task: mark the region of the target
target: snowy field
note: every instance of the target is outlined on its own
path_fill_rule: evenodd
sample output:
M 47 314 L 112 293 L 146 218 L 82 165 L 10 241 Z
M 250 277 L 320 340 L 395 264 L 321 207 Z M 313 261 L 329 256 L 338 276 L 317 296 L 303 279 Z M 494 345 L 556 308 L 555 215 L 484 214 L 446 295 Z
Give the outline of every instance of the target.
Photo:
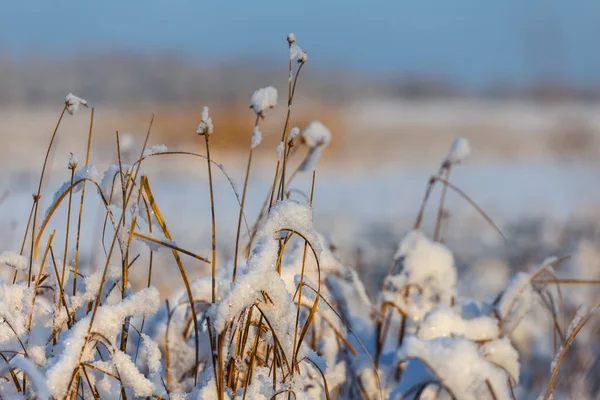
M 285 109 L 285 95 L 267 87 L 249 96 L 254 128 L 250 125 L 245 152 L 210 151 L 210 139 L 222 134 L 207 108 L 201 112 L 188 140 L 168 147 L 161 145 L 164 134 L 151 135 L 144 151 L 144 133 L 119 136 L 119 158 L 113 131 L 94 128 L 89 166 L 86 154 L 90 113 L 86 100 L 68 95 L 47 168 L 40 177 L 46 151 L 58 115 L 19 120 L 18 112 L 3 111 L 3 161 L 0 213 L 3 277 L 0 283 L 0 397 L 5 398 L 52 398 L 289 399 L 460 399 L 599 398 L 600 344 L 595 313 L 600 297 L 599 176 L 593 153 L 598 141 L 597 117 L 590 106 L 550 108 L 516 105 L 361 103 L 342 112 L 343 132 L 333 132 L 318 122 L 294 129 L 293 120 L 267 135 L 284 138 L 276 149 L 261 142 L 277 107 Z M 564 120 L 578 121 L 576 146 L 563 134 Z M 303 65 L 307 56 L 290 42 L 290 57 Z M 103 115 L 118 120 L 110 110 Z

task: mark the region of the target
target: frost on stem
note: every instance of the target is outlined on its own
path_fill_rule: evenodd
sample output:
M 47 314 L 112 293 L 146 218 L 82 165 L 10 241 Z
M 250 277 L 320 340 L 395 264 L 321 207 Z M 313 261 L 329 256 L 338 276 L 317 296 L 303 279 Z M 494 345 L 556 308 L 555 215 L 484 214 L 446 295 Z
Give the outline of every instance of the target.
M 291 144 L 295 138 L 299 135 L 300 131 L 301 130 L 297 127 L 293 127 L 290 131 L 288 138 L 288 143 L 290 143 Z
M 321 121 L 313 121 L 305 128 L 301 135 L 302 141 L 309 147 L 309 151 L 299 168 L 300 171 L 308 171 L 314 169 L 317 162 L 323 150 L 327 147 L 331 140 L 331 132 Z
M 255 125 L 253 132 L 251 140 L 251 148 L 253 149 L 257 147 L 262 141 L 262 133 L 257 125 L 256 127 Z
M 73 178 L 73 183 L 84 179 L 92 181 L 100 185 L 101 179 L 101 174 L 93 164 L 86 167 L 81 167 L 77 168 L 78 165 L 76 159 L 70 159 L 69 164 L 70 170 L 74 165 L 75 172 Z M 63 183 L 59 189 L 54 193 L 53 199 L 49 207 L 46 212 L 46 217 L 58 200 L 72 184 L 70 179 Z M 78 193 L 81 189 L 81 184 L 79 184 L 72 189 L 72 193 Z
M 85 100 L 71 93 L 70 93 L 66 96 L 65 101 L 65 103 L 67 111 L 70 115 L 74 115 L 78 110 L 80 106 L 88 107 L 88 102 Z
M 104 197 L 109 204 L 114 205 L 121 208 L 123 204 L 123 187 L 127 182 L 127 178 L 128 172 L 131 166 L 123 163 L 120 166 L 119 163 L 112 163 L 104 173 L 100 183 L 100 186 Z M 123 178 L 121 180 L 120 174 L 122 170 L 123 174 Z M 139 193 L 138 191 L 134 191 L 134 193 Z M 131 203 L 135 205 L 135 202 Z
M 521 321 L 531 307 L 536 294 L 531 284 L 531 276 L 525 272 L 520 272 L 510 278 L 499 300 L 496 305 L 496 311 L 498 315 L 504 323 L 502 327 L 502 332 L 505 333 L 513 331 Z
M 68 163 L 68 168 L 72 170 L 76 168 L 78 164 L 78 160 L 76 156 L 72 153 L 70 153 L 70 155 Z
M 213 126 L 212 119 L 209 115 L 209 108 L 205 106 L 202 111 L 201 120 L 198 126 L 197 130 L 197 134 L 200 135 L 211 135 L 213 132 L 214 127 Z
M 267 110 L 275 107 L 278 99 L 278 93 L 276 89 L 272 86 L 268 86 L 257 90 L 253 93 L 250 99 L 250 108 L 258 115 L 264 116 L 264 114 Z
M 167 152 L 168 150 L 167 146 L 163 144 L 158 144 L 152 146 L 145 149 L 143 153 L 143 157 L 147 157 L 152 155 L 154 154 Z
M 444 161 L 444 165 L 448 166 L 462 163 L 469 157 L 471 153 L 471 149 L 469 141 L 465 138 L 460 137 L 454 140 L 446 157 Z
M 278 161 L 282 161 L 283 157 L 283 154 L 285 150 L 285 146 L 284 142 L 280 142 L 276 148 L 278 159 Z

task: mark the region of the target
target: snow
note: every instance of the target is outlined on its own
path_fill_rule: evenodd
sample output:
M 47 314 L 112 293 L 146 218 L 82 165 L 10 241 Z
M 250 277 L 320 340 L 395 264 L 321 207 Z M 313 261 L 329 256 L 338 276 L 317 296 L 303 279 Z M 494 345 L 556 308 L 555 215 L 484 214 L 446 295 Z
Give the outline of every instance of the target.
M 510 393 L 506 383 L 507 377 L 503 370 L 497 367 L 485 359 L 479 350 L 477 345 L 466 339 L 459 337 L 444 337 L 427 340 L 421 340 L 411 335 L 404 342 L 398 353 L 399 360 L 404 360 L 415 358 L 424 362 L 432 371 L 444 386 L 450 390 L 454 398 L 468 400 L 482 399 L 491 397 L 489 390 L 485 382 L 488 381 L 493 389 L 497 399 L 510 399 Z
M 469 157 L 471 152 L 470 142 L 465 138 L 460 137 L 454 140 L 446 157 L 445 162 L 450 165 L 459 164 Z
M 257 147 L 262 141 L 262 133 L 259 128 L 258 126 L 255 126 L 253 130 L 253 132 L 251 140 L 251 148 L 253 149 Z
M 487 316 L 480 316 L 469 319 L 464 318 L 451 308 L 446 306 L 439 306 L 427 314 L 419 327 L 418 333 L 418 337 L 422 339 L 430 339 L 445 336 L 455 336 L 460 335 L 470 340 L 477 341 L 489 340 L 497 338 L 499 333 L 498 323 L 497 319 Z
M 291 61 L 298 59 L 302 56 L 303 52 L 303 51 L 298 45 L 294 44 L 293 43 L 290 47 L 289 52 L 289 57 Z
M 582 305 L 578 307 L 578 308 L 575 316 L 569 325 L 566 333 L 566 337 L 569 337 L 573 332 L 580 324 L 583 319 L 588 316 L 589 312 L 589 311 L 587 307 L 588 306 Z
M 103 195 L 107 202 L 118 207 L 122 207 L 123 197 L 123 186 L 126 182 L 127 178 L 127 172 L 131 166 L 127 164 L 112 163 L 106 170 L 103 175 L 100 185 Z M 122 183 L 120 175 L 121 169 L 124 175 Z M 149 152 L 148 154 L 153 154 L 153 152 Z M 154 146 L 149 149 L 146 150 L 151 150 Z
M 276 148 L 277 153 L 278 161 L 282 161 L 283 160 L 283 156 L 285 149 L 285 144 L 284 142 L 280 142 Z
M 209 108 L 205 106 L 202 111 L 201 120 L 199 124 L 197 129 L 197 133 L 200 135 L 206 134 L 210 135 L 214 132 L 214 128 L 211 116 L 210 118 L 209 115 Z
M 78 164 L 78 160 L 76 156 L 72 153 L 70 153 L 70 155 L 68 163 L 68 168 L 70 169 L 74 169 L 76 168 Z
M 502 327 L 503 333 L 512 331 L 519 323 L 531 307 L 532 301 L 535 295 L 530 282 L 531 278 L 529 274 L 523 272 L 519 272 L 511 278 L 503 292 L 499 301 L 496 307 L 499 316 L 506 323 Z
M 29 264 L 28 258 L 11 251 L 4 251 L 0 256 L 0 263 L 11 267 L 17 270 L 22 271 L 27 271 Z
M 481 346 L 480 350 L 484 357 L 490 362 L 500 367 L 506 371 L 514 382 L 518 384 L 520 372 L 519 356 L 517 351 L 513 346 L 507 337 L 485 343 Z
M 137 369 L 130 356 L 116 349 L 112 355 L 112 360 L 118 372 L 124 387 L 133 389 L 134 393 L 136 397 L 150 397 L 155 391 L 154 384 L 149 380 Z
M 275 269 L 278 256 L 278 242 L 275 235 L 282 230 L 293 230 L 306 238 L 313 247 L 318 258 L 321 252 L 321 246 L 312 229 L 312 211 L 310 207 L 290 200 L 277 202 L 272 208 L 264 225 L 257 235 L 257 243 L 245 265 L 238 273 L 238 277 L 219 303 L 212 305 L 208 313 L 217 332 L 222 332 L 228 322 L 232 320 L 244 310 L 256 304 L 263 313 L 276 334 L 284 352 L 288 358 L 292 357 L 294 328 L 295 320 L 289 317 L 295 314 L 296 307 L 288 290 L 285 283 Z M 267 293 L 273 302 L 262 302 L 262 292 Z
M 302 132 L 302 138 L 304 141 L 310 148 L 314 148 L 322 146 L 326 146 L 330 143 L 331 139 L 331 132 L 322 122 L 318 121 L 311 121 Z
M 257 115 L 263 115 L 267 110 L 276 106 L 277 101 L 278 97 L 278 93 L 276 89 L 272 86 L 268 86 L 257 90 L 252 94 L 250 101 L 250 106 L 254 111 Z
M 162 356 L 158 345 L 152 338 L 145 334 L 141 334 L 142 344 L 141 353 L 141 358 L 144 359 L 149 371 L 150 375 L 154 375 L 160 373 L 162 365 L 161 360 Z
M 80 166 L 76 168 L 73 177 L 73 183 L 81 180 L 89 180 L 96 183 L 100 184 L 101 179 L 101 175 L 97 169 L 95 165 L 90 165 L 86 167 Z M 65 181 L 54 194 L 52 201 L 50 205 L 46 211 L 46 217 L 54 204 L 58 201 L 59 197 L 63 195 L 71 185 L 71 179 Z M 78 193 L 81 189 L 82 185 L 78 184 L 77 186 L 73 187 L 72 192 L 73 194 Z M 70 159 L 69 165 L 71 165 L 71 161 Z M 77 166 L 76 161 L 74 165 Z
M 70 115 L 74 115 L 78 110 L 80 106 L 88 107 L 88 102 L 85 100 L 71 93 L 70 93 L 66 96 L 65 101 L 65 103 L 67 111 Z
M 154 154 L 168 152 L 168 149 L 166 145 L 162 144 L 158 144 L 152 146 L 145 149 L 143 153 L 143 157 L 148 157 Z
M 323 150 L 331 142 L 331 133 L 327 127 L 320 121 L 313 121 L 307 125 L 307 126 L 302 132 L 301 136 L 304 143 L 308 145 L 309 151 L 303 162 L 299 168 L 300 171 L 308 171 L 314 169 L 319 158 Z
M 403 306 L 411 317 L 417 319 L 422 319 L 425 314 L 440 303 L 448 305 L 456 294 L 456 283 L 457 277 L 452 253 L 443 245 L 427 238 L 422 232 L 414 230 L 408 233 L 400 243 L 399 247 L 394 257 L 395 262 L 400 268 L 399 273 L 388 276 L 384 284 L 386 290 L 382 296 L 387 299 Z
M 20 370 L 24 372 L 32 382 L 35 388 L 35 394 L 37 399 L 40 400 L 50 399 L 51 395 L 47 384 L 44 376 L 37 367 L 32 361 L 20 355 L 16 355 L 10 362 L 11 366 Z
M 91 341 L 85 344 L 91 316 L 89 315 L 77 322 L 75 326 L 61 338 L 57 352 L 58 356 L 51 360 L 50 365 L 46 371 L 46 378 L 51 392 L 54 397 L 61 398 L 66 394 L 73 370 L 81 363 L 92 360 L 95 355 Z M 123 321 L 126 317 L 135 315 L 144 316 L 150 315 L 157 311 L 160 303 L 160 295 L 153 286 L 134 294 L 120 303 L 113 305 L 103 305 L 98 308 L 92 331 L 97 332 L 108 338 L 112 343 L 116 343 L 116 336 L 120 332 Z M 129 376 L 130 382 L 133 387 L 140 384 L 139 389 L 144 391 L 143 385 L 137 380 L 136 376 Z M 129 373 L 127 361 L 117 356 L 117 362 L 121 362 L 125 369 Z
M 297 127 L 293 127 L 290 131 L 288 137 L 288 143 L 291 143 L 295 137 L 296 138 L 299 135 L 300 131 L 301 130 Z

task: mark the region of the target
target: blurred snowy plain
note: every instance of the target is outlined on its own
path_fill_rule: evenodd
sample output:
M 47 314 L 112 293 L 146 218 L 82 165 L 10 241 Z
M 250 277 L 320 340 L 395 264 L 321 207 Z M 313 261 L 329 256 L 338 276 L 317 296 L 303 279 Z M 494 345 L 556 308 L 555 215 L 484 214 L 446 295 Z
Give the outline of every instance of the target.
M 520 253 L 519 259 L 537 264 L 554 251 L 564 255 L 573 250 L 579 236 L 595 240 L 597 215 L 594 207 L 600 199 L 600 180 L 596 154 L 600 154 L 600 107 L 593 104 L 541 104 L 521 102 L 433 101 L 381 101 L 351 103 L 338 110 L 332 129 L 333 139 L 317 169 L 314 206 L 316 228 L 332 238 L 346 262 L 358 266 L 362 263 L 381 266 L 383 273 L 399 239 L 411 226 L 418 210 L 429 176 L 436 171 L 454 137 L 464 136 L 472 143 L 473 154 L 467 162 L 452 170 L 451 181 L 473 198 L 505 232 L 509 242 L 505 244 L 468 204 L 451 192 L 448 197 L 448 219 L 443 231 L 446 241 L 459 257 L 470 261 L 498 257 L 506 259 Z M 0 219 L 5 227 L 0 237 L 3 248 L 15 248 L 19 245 L 47 143 L 58 114 L 52 109 L 0 109 L 0 136 L 6 145 L 0 151 L 2 163 L 0 191 L 7 191 L 7 196 L 0 208 Z M 210 245 L 210 215 L 205 167 L 198 161 L 181 156 L 153 157 L 144 167 L 176 240 L 183 247 L 206 251 Z M 116 159 L 115 131 L 131 132 L 134 139 L 131 152 L 123 157 L 132 159 L 138 154 L 151 111 L 102 106 L 97 108 L 91 159 L 101 171 Z M 284 109 L 274 109 L 262 130 L 265 143 L 258 147 L 250 180 L 246 210 L 248 222 L 253 223 L 268 189 L 276 157 L 275 145 L 284 119 Z M 83 159 L 89 121 L 87 112 L 62 121 L 43 200 L 45 210 L 54 191 L 70 176 L 66 167 L 70 151 Z M 230 255 L 237 219 L 237 201 L 226 179 L 218 173 L 216 194 L 220 249 L 225 256 Z M 172 131 L 157 119 L 148 144 L 167 144 L 169 150 L 204 151 L 193 126 Z M 219 118 L 214 118 L 215 136 L 220 136 L 214 155 L 240 189 L 243 182 L 246 151 L 226 146 L 228 132 L 221 131 Z M 86 205 L 88 237 L 98 241 L 99 208 Z M 292 186 L 306 193 L 310 190 L 310 174 L 300 174 Z M 563 232 L 568 229 L 577 232 L 570 247 L 564 248 Z M 246 108 L 237 111 L 248 114 L 248 136 L 241 139 L 250 143 L 252 116 Z M 434 219 L 436 204 L 432 203 L 425 223 Z M 528 265 L 512 265 L 513 270 L 525 269 Z M 308 111 L 301 101 L 299 113 Z M 382 278 L 374 273 L 369 279 Z

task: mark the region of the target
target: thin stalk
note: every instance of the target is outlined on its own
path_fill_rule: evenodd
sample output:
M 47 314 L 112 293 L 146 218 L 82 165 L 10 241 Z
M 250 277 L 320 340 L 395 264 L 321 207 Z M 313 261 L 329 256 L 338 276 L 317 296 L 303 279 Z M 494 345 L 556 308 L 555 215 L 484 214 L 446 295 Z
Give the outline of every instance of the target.
M 441 193 L 440 201 L 437 215 L 435 228 L 433 237 L 434 241 L 441 241 L 440 236 L 440 230 L 442 225 L 442 221 L 444 212 L 444 206 L 447 189 L 447 185 L 443 185 Z M 451 166 L 450 164 L 444 169 L 445 175 L 444 179 L 449 182 L 449 178 L 451 170 Z
M 297 344 L 298 331 L 302 298 L 302 294 L 304 283 L 305 267 L 308 244 L 306 240 L 304 244 L 302 263 L 299 286 L 298 291 L 298 303 L 296 315 L 295 327 L 294 332 L 293 349 L 295 349 Z M 314 193 L 315 171 L 313 171 L 310 201 L 309 203 L 312 208 L 312 204 Z M 296 354 L 294 354 L 292 361 L 292 375 L 294 372 L 294 367 L 296 364 Z
M 62 120 L 67 109 L 67 104 L 65 103 L 52 135 L 49 145 L 46 152 L 45 158 L 40 177 L 37 193 L 33 195 L 33 219 L 31 227 L 31 251 L 29 259 L 28 284 L 28 288 L 31 284 L 31 280 L 33 261 L 33 249 L 35 238 L 35 231 L 37 219 L 37 215 L 39 207 L 39 201 L 41 197 L 41 192 L 43 184 L 43 180 L 47 166 L 48 161 L 51 150 L 59 127 Z M 27 236 L 27 231 L 24 235 Z
M 293 85 L 288 84 L 288 90 L 290 90 L 288 98 L 288 106 L 286 120 L 282 140 L 285 146 L 283 154 L 282 172 L 281 177 L 280 186 L 278 194 L 279 199 L 283 201 L 285 194 L 285 183 L 287 167 L 287 161 L 289 149 L 289 143 L 288 143 L 290 120 L 292 107 L 296 86 L 297 81 L 301 70 L 304 65 L 304 62 L 300 62 L 299 66 L 295 76 Z
M 67 257 L 69 238 L 70 219 L 71 215 L 72 197 L 72 191 L 69 191 L 67 218 L 66 225 L 65 242 L 63 254 L 63 262 L 61 276 L 61 281 L 64 285 L 65 279 L 66 261 Z M 75 167 L 77 166 L 70 166 L 71 171 L 70 184 L 73 185 L 74 181 Z M 61 307 L 61 303 L 59 303 L 58 309 L 59 311 Z
M 130 240 L 125 251 L 120 245 L 122 266 L 122 282 L 121 297 L 123 301 L 127 295 L 127 288 L 129 283 L 128 276 L 128 251 L 129 245 L 135 224 L 135 215 L 131 222 Z M 126 317 L 123 322 L 122 326 L 120 344 L 120 350 L 125 354 L 127 350 L 127 344 L 128 338 L 130 317 Z M 119 165 L 119 175 L 121 182 L 123 200 L 126 196 L 126 192 L 128 188 L 124 185 L 122 164 L 120 146 L 120 140 L 118 130 L 116 133 L 117 153 Z M 123 201 L 123 205 L 122 212 L 125 216 L 127 211 L 125 201 Z M 122 221 L 123 229 L 126 229 L 126 217 L 122 217 Z
M 209 138 L 208 132 L 204 134 L 206 147 L 207 157 L 207 163 L 209 183 L 209 187 L 211 210 L 211 218 L 212 234 L 211 238 L 212 254 L 211 260 L 212 270 L 211 302 L 212 303 L 216 303 L 216 230 L 215 209 L 212 174 L 210 151 Z
M 73 285 L 73 295 L 76 295 L 77 285 L 77 276 L 79 261 L 79 256 L 80 234 L 81 230 L 83 207 L 85 194 L 86 182 L 87 181 L 83 181 L 81 189 L 80 205 L 79 206 L 78 223 L 76 237 L 76 241 L 74 257 L 74 264 Z M 91 110 L 90 124 L 88 135 L 86 155 L 85 162 L 85 168 L 87 168 L 89 164 L 89 159 L 91 143 L 91 139 L 93 130 L 93 124 L 95 112 L 94 106 Z
M 251 147 L 249 152 L 244 184 L 241 202 L 237 228 L 235 245 L 234 256 L 234 260 L 232 278 L 232 282 L 235 282 L 236 278 L 238 256 L 240 236 L 242 221 L 244 214 L 244 209 L 247 190 L 248 183 L 251 167 L 253 152 L 253 148 Z M 260 117 L 261 116 L 257 115 L 254 127 L 257 128 L 259 124 Z
M 41 277 L 43 273 L 45 264 L 49 249 L 52 243 L 56 231 L 53 231 L 50 236 L 45 250 L 37 277 L 36 282 L 35 288 L 33 293 L 31 306 L 31 311 L 29 316 L 28 327 L 28 331 L 31 331 L 31 327 L 33 319 L 33 315 L 35 311 L 35 303 L 39 286 L 40 285 Z

